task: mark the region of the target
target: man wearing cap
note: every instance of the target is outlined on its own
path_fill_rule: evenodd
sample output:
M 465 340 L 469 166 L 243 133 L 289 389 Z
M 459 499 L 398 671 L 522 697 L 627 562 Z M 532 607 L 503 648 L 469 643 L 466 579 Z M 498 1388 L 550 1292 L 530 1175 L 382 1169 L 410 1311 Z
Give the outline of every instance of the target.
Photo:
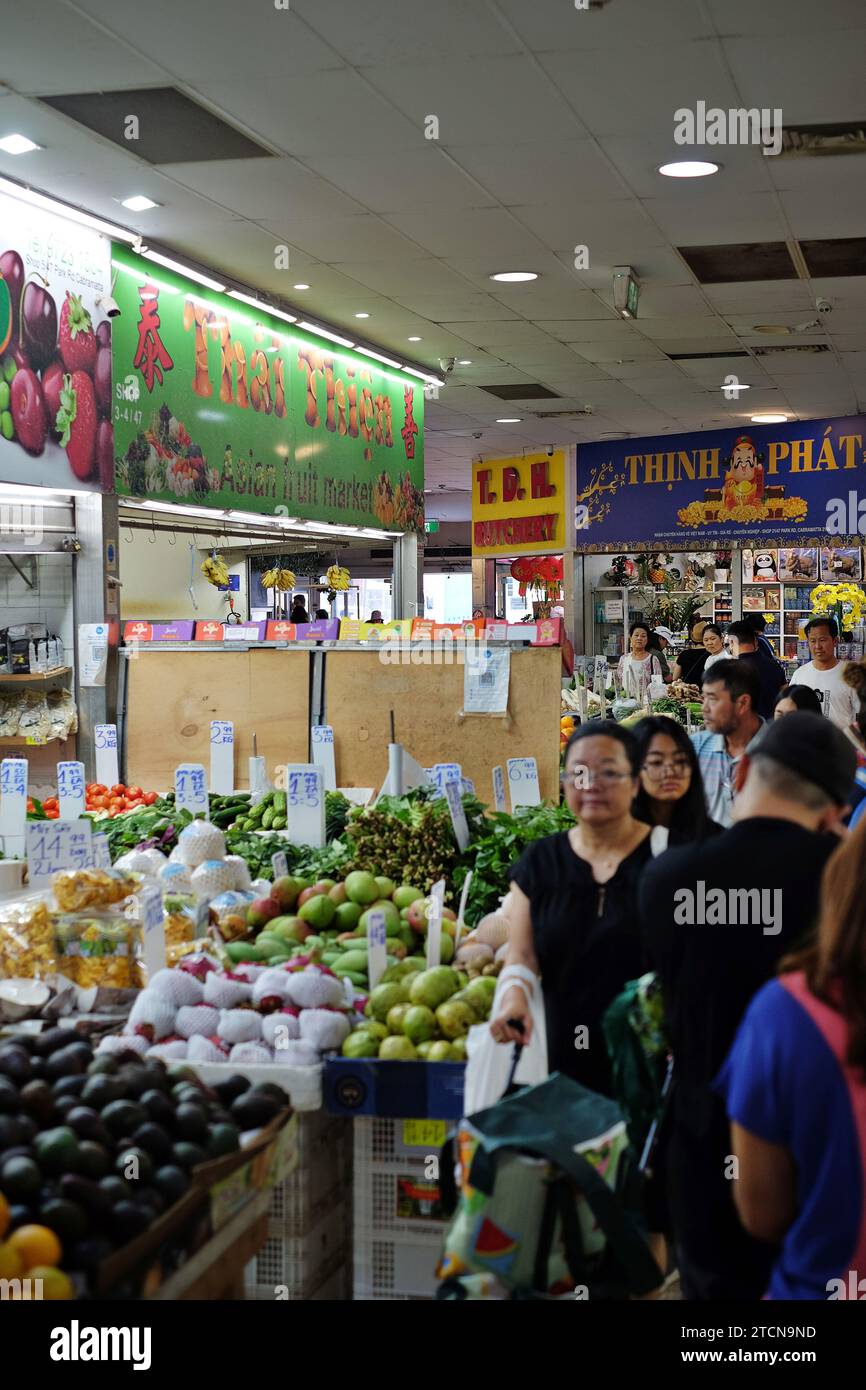
M 669 664 L 665 652 L 673 644 L 674 638 L 670 629 L 664 626 L 658 626 L 650 633 L 649 649 L 657 655 L 661 668 L 663 681 L 668 684 L 672 678 Z
M 856 765 L 855 749 L 834 725 L 814 713 L 796 712 L 768 726 L 759 744 L 744 755 L 745 771 L 729 830 L 699 845 L 673 849 L 646 865 L 638 898 L 647 951 L 662 980 L 666 1030 L 674 1055 L 674 1086 L 665 1142 L 670 1212 L 683 1293 L 686 1299 L 761 1299 L 774 1256 L 773 1248 L 751 1238 L 740 1226 L 731 1193 L 736 1174 L 724 1105 L 713 1085 L 750 999 L 776 971 L 778 960 L 810 931 L 816 919 L 822 870 L 839 839 L 832 832 L 845 808 Z

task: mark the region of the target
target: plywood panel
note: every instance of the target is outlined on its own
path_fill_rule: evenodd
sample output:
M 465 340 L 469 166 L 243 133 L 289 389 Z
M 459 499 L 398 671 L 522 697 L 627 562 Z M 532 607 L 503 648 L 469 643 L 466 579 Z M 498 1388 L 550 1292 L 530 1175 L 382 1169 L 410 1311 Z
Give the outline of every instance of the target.
M 264 756 L 270 777 L 279 762 L 308 760 L 310 652 L 270 649 L 242 651 L 145 651 L 129 662 L 126 737 L 127 778 L 149 789 L 164 790 L 171 787 L 176 766 L 183 761 L 201 762 L 210 769 L 209 723 L 213 719 L 231 719 L 235 726 L 235 786 L 248 787 L 248 759 L 252 754 L 252 734 L 257 733 L 259 755 Z
M 460 665 L 420 666 L 383 664 L 375 651 L 328 651 L 325 660 L 325 694 L 328 723 L 334 727 L 338 785 L 380 787 L 386 774 L 390 710 L 394 710 L 398 739 L 424 767 L 440 761 L 458 761 L 483 802 L 492 802 L 492 767 L 509 757 L 534 756 L 537 760 L 542 796 L 547 799 L 558 799 L 560 687 L 561 656 L 558 648 L 512 650 L 508 721 L 494 716 L 467 716 L 462 719 L 464 667 Z

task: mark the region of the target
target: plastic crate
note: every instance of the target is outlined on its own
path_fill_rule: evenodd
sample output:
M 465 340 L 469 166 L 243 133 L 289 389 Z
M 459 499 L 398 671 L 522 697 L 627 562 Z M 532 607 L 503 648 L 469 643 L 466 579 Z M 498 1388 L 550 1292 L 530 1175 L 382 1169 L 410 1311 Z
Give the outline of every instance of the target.
M 319 1113 L 297 1115 L 297 1166 L 285 1180 L 274 1187 L 269 1210 L 269 1235 L 290 1238 L 303 1235 L 314 1227 L 334 1207 L 345 1202 L 351 1180 L 352 1166 L 352 1125 L 350 1121 L 332 1117 Z
M 433 1298 L 439 1281 L 435 1270 L 441 1253 L 441 1236 L 418 1233 L 411 1237 L 399 1235 L 377 1236 L 368 1243 L 360 1243 L 356 1237 L 354 1253 L 353 1298 L 360 1301 L 403 1301 Z
M 418 1232 L 434 1235 L 441 1239 L 445 1221 L 441 1206 L 439 1182 L 439 1152 L 448 1125 L 442 1121 L 420 1121 L 370 1117 L 354 1121 L 353 1200 L 353 1230 L 356 1244 L 369 1244 L 376 1236 L 396 1234 L 411 1237 Z
M 350 1269 L 348 1265 L 342 1265 L 327 1279 L 325 1283 L 308 1296 L 307 1301 L 347 1301 L 351 1299 L 351 1288 Z
M 326 1109 L 332 1114 L 445 1119 L 457 1120 L 462 1116 L 465 1064 L 460 1062 L 397 1061 L 328 1057 L 325 1062 L 324 1091 Z
M 277 1290 L 287 1289 L 289 1300 L 307 1299 L 341 1267 L 349 1263 L 348 1214 L 344 1204 L 336 1205 L 311 1231 L 300 1237 L 287 1237 L 281 1234 L 271 1235 L 245 1270 L 245 1284 L 248 1298 L 272 1301 L 277 1299 Z

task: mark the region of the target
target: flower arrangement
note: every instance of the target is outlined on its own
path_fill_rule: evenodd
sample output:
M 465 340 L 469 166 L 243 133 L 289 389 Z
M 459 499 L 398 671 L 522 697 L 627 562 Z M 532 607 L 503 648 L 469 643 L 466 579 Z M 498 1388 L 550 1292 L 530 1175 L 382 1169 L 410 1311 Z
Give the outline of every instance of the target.
M 851 582 L 835 584 L 821 583 L 812 589 L 812 616 L 831 616 L 836 619 L 840 634 L 848 631 L 855 625 L 863 621 L 864 610 L 866 610 L 866 596 L 859 586 Z

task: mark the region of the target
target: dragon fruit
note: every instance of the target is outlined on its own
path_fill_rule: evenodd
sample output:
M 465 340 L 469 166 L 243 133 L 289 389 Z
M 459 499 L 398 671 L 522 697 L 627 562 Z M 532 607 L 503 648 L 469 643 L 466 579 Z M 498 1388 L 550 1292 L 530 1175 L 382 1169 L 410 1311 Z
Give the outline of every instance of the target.
M 270 1048 L 259 1042 L 242 1042 L 234 1045 L 229 1055 L 229 1060 L 234 1063 L 240 1063 L 251 1065 L 271 1064 L 274 1060 L 274 1055 Z
M 251 962 L 244 962 L 235 966 L 235 969 L 231 972 L 233 977 L 241 979 L 252 985 L 269 967 L 265 965 Z
M 176 1031 L 183 1037 L 188 1039 L 197 1034 L 208 1037 L 215 1033 L 219 1020 L 219 1010 L 211 1005 L 200 1003 L 196 1005 L 182 1007 L 178 1010 L 175 1022 Z
M 291 1003 L 289 979 L 288 973 L 276 968 L 269 968 L 257 979 L 253 988 L 252 998 L 255 1005 L 264 1012 L 272 1012 L 287 1003 Z
M 177 969 L 192 976 L 204 984 L 209 974 L 218 971 L 219 967 L 211 957 L 202 952 L 196 952 L 183 957 L 179 963 Z
M 225 836 L 219 828 L 206 821 L 198 819 L 188 824 L 180 833 L 177 846 L 178 862 L 185 863 L 189 868 L 194 869 L 209 860 L 223 860 L 226 853 Z
M 194 1034 L 188 1039 L 187 1054 L 187 1060 L 195 1062 L 215 1062 L 220 1063 L 228 1060 L 229 1050 L 222 1044 L 218 1038 L 206 1037 L 200 1034 Z
M 303 1041 L 308 1042 L 321 1052 L 334 1050 L 340 1047 L 351 1031 L 349 1021 L 343 1013 L 328 1009 L 313 1008 L 304 1010 L 300 1016 L 300 1036 Z
M 169 968 L 165 968 L 156 972 L 147 987 L 176 1007 L 198 1004 L 203 998 L 203 987 L 193 975 Z
M 298 1006 L 305 1009 L 313 1009 L 342 1004 L 344 997 L 344 991 L 341 981 L 333 975 L 324 973 L 315 967 L 310 967 L 301 971 L 292 973 L 288 976 L 290 999 Z
M 221 1011 L 216 1034 L 222 1039 L 232 1044 L 259 1040 L 262 1036 L 261 1017 L 254 1011 L 247 1009 L 227 1009 Z
M 150 989 L 145 989 L 138 997 L 132 1007 L 124 1031 L 128 1034 L 139 1034 L 155 1042 L 173 1033 L 176 1006 L 159 993 Z
M 167 1061 L 186 1058 L 188 1045 L 186 1039 L 171 1038 L 149 1048 L 147 1055 L 148 1059 L 155 1058 Z
M 143 1057 L 151 1045 L 146 1037 L 139 1035 L 110 1035 L 101 1039 L 96 1050 L 98 1054 L 104 1054 L 121 1053 L 127 1051 L 132 1051 Z
M 252 991 L 250 985 L 239 980 L 229 979 L 222 975 L 210 973 L 205 980 L 203 1001 L 219 1008 L 229 1009 L 250 999 Z
M 289 1010 L 281 1010 L 269 1014 L 262 1019 L 262 1034 L 265 1042 L 271 1047 L 277 1049 L 279 1039 L 279 1045 L 288 1040 L 297 1040 L 300 1036 L 300 1027 L 297 1014 Z

